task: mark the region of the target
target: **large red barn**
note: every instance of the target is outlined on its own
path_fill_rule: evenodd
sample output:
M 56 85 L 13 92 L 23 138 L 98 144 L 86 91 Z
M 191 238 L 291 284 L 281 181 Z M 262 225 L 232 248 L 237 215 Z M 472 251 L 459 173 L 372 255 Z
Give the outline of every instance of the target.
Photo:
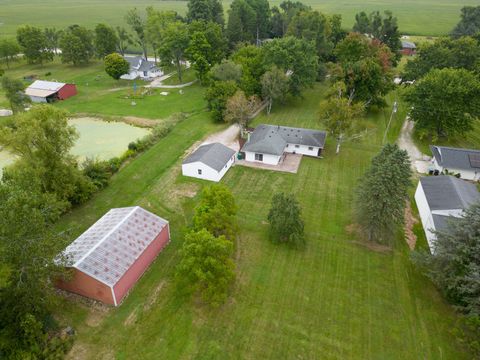
M 76 84 L 63 83 L 48 81 L 36 80 L 25 90 L 25 94 L 29 96 L 32 102 L 43 103 L 52 102 L 58 100 L 64 100 L 68 98 L 77 94 Z
M 169 222 L 137 206 L 133 207 L 111 209 L 104 216 L 66 248 L 62 255 L 62 261 L 66 262 L 66 266 L 73 270 L 73 277 L 68 280 L 60 280 L 56 283 L 58 287 L 111 305 L 118 306 L 170 239 Z

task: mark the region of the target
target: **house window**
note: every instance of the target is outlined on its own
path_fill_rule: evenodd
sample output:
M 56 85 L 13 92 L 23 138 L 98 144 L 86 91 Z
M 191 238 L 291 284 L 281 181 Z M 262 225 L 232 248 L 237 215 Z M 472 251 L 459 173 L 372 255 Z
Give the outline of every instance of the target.
M 300 146 L 299 145 L 295 145 L 295 148 L 299 148 Z
M 312 151 L 313 149 L 313 147 L 308 147 L 308 150 Z
M 255 160 L 258 161 L 262 161 L 263 163 L 263 154 L 261 154 L 255 153 Z
M 202 171 L 203 170 L 199 169 L 197 171 L 199 175 L 202 175 Z
M 287 144 L 286 146 L 288 149 L 289 145 L 289 144 Z

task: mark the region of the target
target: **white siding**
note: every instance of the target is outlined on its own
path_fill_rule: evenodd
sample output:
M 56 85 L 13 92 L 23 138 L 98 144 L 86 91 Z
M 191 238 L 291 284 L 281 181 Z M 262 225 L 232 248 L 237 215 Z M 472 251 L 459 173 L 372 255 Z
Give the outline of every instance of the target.
M 37 103 L 47 103 L 47 98 L 43 97 L 41 97 L 29 95 L 30 98 L 32 102 Z
M 434 254 L 434 244 L 436 240 L 436 235 L 430 230 L 435 230 L 434 222 L 433 221 L 433 217 L 426 198 L 421 182 L 419 182 L 415 195 L 415 199 L 421 220 L 431 253 Z
M 463 170 L 451 168 L 447 168 L 450 174 L 451 173 L 455 174 L 460 173 L 461 178 L 467 180 L 476 180 L 474 181 L 480 180 L 480 172 L 475 171 L 471 170 Z M 445 168 L 441 166 L 437 163 L 436 159 L 434 157 L 433 163 L 434 167 L 441 172 L 443 172 Z
M 290 144 L 289 142 L 286 147 L 284 151 L 288 153 L 294 153 L 317 157 L 318 155 L 319 147 L 313 147 L 315 146 L 310 147 L 306 145 Z
M 218 172 L 214 169 L 201 162 L 197 162 L 185 164 L 182 164 L 182 174 L 185 176 L 193 177 L 201 179 L 210 181 L 219 182 L 234 162 L 235 156 L 234 154 L 229 160 L 225 166 Z M 201 174 L 198 173 L 198 170 L 201 170 Z
M 255 153 L 246 151 L 245 154 L 245 160 L 247 161 L 254 162 L 258 162 L 272 165 L 276 165 L 280 162 L 281 156 L 274 155 L 268 154 L 263 154 L 263 161 L 261 161 L 255 160 Z

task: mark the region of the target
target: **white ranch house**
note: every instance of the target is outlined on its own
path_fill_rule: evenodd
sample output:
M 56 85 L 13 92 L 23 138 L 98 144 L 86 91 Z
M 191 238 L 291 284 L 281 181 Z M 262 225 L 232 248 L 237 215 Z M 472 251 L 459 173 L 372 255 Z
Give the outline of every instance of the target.
M 299 128 L 261 124 L 249 135 L 249 138 L 241 150 L 245 155 L 245 161 L 260 162 L 271 165 L 278 165 L 283 159 L 286 153 L 300 154 L 315 157 L 320 157 L 325 145 L 326 132 L 322 131 Z
M 121 76 L 121 79 L 129 80 L 133 80 L 139 78 L 146 80 L 158 77 L 163 75 L 163 72 L 158 68 L 154 62 L 145 59 L 141 56 L 124 56 L 124 59 L 128 61 L 130 65 L 129 73 Z
M 480 180 L 480 151 L 478 150 L 467 149 L 437 146 L 430 146 L 433 156 L 432 161 L 433 167 L 441 173 L 442 173 L 446 170 L 451 173 L 458 174 L 464 179 L 477 181 Z
M 217 182 L 219 182 L 235 161 L 235 151 L 219 143 L 212 143 L 210 144 L 202 145 L 185 159 L 182 164 L 182 175 Z
M 448 227 L 449 223 L 462 216 L 465 210 L 475 203 L 480 201 L 480 194 L 474 184 L 449 175 L 421 177 L 415 195 L 415 199 L 431 253 L 435 254 L 435 244 L 436 238 L 435 231 L 440 231 Z

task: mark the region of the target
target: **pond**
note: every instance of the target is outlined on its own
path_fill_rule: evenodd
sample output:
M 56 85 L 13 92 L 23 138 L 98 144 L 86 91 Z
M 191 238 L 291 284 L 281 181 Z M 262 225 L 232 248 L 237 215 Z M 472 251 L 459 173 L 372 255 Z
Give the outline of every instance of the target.
M 78 118 L 69 120 L 69 124 L 74 126 L 81 135 L 72 149 L 72 154 L 76 156 L 81 161 L 88 157 L 94 157 L 101 160 L 107 160 L 115 156 L 119 156 L 127 150 L 129 143 L 145 136 L 149 133 L 149 130 L 129 125 L 122 122 L 106 122 L 99 119 L 91 118 Z M 0 177 L 2 172 L 2 168 L 12 163 L 14 160 L 13 156 L 4 151 L 0 151 Z

